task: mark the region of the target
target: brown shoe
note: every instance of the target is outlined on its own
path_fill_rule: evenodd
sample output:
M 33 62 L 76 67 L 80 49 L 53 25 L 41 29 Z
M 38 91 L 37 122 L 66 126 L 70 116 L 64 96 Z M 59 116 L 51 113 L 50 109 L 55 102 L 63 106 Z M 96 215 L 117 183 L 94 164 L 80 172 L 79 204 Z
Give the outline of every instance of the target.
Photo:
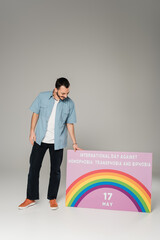
M 50 208 L 53 209 L 57 209 L 58 207 L 58 203 L 57 205 L 56 199 L 51 199 L 50 202 Z
M 35 204 L 36 203 L 35 200 L 26 199 L 23 203 L 18 206 L 18 209 L 24 209 Z

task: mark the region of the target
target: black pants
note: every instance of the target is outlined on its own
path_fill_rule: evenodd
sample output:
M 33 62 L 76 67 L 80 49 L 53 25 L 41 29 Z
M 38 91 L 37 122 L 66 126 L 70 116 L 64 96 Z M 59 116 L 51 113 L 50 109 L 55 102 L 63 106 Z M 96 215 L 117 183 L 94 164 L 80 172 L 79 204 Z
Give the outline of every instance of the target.
M 50 144 L 41 142 L 41 145 L 37 144 L 34 140 L 34 142 L 30 156 L 30 166 L 28 175 L 27 192 L 27 198 L 31 200 L 34 200 L 39 199 L 39 175 L 43 159 L 47 149 L 49 148 L 50 160 L 50 177 L 49 182 L 47 199 L 56 199 L 59 187 L 61 174 L 60 167 L 62 162 L 63 156 L 63 149 L 55 150 L 54 149 L 54 144 Z

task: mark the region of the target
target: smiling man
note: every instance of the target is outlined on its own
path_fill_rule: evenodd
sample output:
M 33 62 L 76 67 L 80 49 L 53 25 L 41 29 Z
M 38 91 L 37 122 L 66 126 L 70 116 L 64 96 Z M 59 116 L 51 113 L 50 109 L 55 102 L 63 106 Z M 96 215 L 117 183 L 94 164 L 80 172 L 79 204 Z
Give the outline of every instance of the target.
M 50 159 L 50 175 L 47 198 L 50 200 L 50 209 L 57 209 L 58 205 L 56 200 L 58 192 L 60 181 L 61 174 L 60 167 L 62 162 L 63 156 L 63 150 L 67 145 L 67 130 L 69 133 L 73 143 L 73 147 L 74 151 L 78 150 L 82 150 L 77 146 L 74 130 L 74 123 L 76 123 L 76 118 L 75 107 L 74 103 L 72 99 L 68 97 L 70 84 L 66 78 L 58 78 L 55 84 L 55 88 L 51 91 L 40 92 L 30 107 L 30 110 L 33 112 L 31 122 L 30 135 L 29 139 L 32 145 L 32 150 L 30 156 L 30 166 L 28 176 L 27 190 L 26 194 L 26 198 L 24 202 L 17 207 L 20 209 L 24 209 L 35 204 L 37 199 L 39 199 L 39 175 L 43 159 L 47 149 L 49 149 Z

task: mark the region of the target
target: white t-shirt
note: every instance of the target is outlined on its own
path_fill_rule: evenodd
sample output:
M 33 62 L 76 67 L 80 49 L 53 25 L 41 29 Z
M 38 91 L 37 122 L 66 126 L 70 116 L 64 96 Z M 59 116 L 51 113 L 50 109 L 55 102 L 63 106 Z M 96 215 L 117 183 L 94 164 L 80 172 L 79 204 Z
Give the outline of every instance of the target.
M 54 143 L 54 132 L 55 122 L 56 108 L 59 101 L 58 99 L 58 102 L 55 98 L 55 101 L 50 117 L 48 121 L 47 131 L 46 132 L 45 136 L 42 141 L 42 142 L 47 143 Z

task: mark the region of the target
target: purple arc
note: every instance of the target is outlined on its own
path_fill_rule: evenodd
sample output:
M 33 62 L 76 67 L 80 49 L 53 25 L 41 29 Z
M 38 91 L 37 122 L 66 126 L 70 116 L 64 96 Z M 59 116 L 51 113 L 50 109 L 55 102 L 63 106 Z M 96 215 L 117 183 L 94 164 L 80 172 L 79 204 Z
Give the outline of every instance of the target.
M 143 212 L 142 211 L 136 200 L 128 193 L 124 190 L 116 186 L 111 185 L 107 185 L 107 188 L 110 188 L 115 189 L 122 192 L 123 193 L 129 198 L 130 198 L 130 199 L 136 207 L 139 212 Z M 97 190 L 95 189 L 106 188 L 106 185 L 99 185 L 101 186 L 97 186 L 90 189 L 83 194 L 78 200 L 75 204 L 74 206 L 77 207 L 84 197 L 86 197 L 86 195 L 87 195 L 91 192 Z

